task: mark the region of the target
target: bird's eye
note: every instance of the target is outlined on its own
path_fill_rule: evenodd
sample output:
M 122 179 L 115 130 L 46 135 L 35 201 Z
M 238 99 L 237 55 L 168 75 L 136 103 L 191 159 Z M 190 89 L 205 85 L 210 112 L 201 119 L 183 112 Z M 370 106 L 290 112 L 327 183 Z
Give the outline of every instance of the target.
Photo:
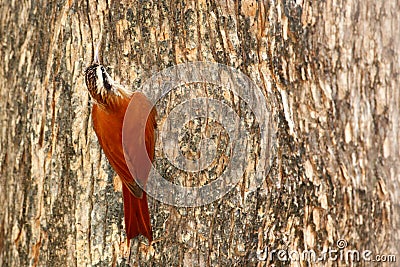
M 101 65 L 100 69 L 102 73 L 101 72 L 102 76 L 102 79 L 104 83 L 104 87 L 108 90 L 111 90 L 111 86 L 112 87 L 107 76 L 108 76 L 106 71 L 104 67 L 102 66 Z

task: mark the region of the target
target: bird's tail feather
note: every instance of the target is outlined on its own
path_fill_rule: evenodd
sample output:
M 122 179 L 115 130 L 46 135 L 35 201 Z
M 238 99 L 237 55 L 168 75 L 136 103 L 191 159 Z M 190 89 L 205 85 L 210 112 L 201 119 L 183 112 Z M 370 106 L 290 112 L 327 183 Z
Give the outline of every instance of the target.
M 138 198 L 132 195 L 128 188 L 124 184 L 123 187 L 124 210 L 125 220 L 125 224 L 128 241 L 133 238 L 141 234 L 147 238 L 151 243 L 152 239 L 152 234 L 147 199 L 146 193 L 144 191 L 142 198 Z

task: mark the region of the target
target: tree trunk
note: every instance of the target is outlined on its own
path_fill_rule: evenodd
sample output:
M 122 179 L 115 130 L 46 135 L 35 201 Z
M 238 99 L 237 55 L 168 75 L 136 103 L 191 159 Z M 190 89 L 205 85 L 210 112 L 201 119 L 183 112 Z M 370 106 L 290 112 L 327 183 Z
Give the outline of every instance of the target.
M 331 249 L 339 252 L 360 251 L 360 261 L 348 259 L 356 266 L 373 264 L 361 258 L 366 249 L 372 251 L 371 260 L 379 254 L 392 261 L 391 255 L 399 255 L 400 228 L 399 147 L 400 66 L 399 1 L 330 1 L 164 1 L 12 1 L 0 0 L 1 63 L 0 68 L 0 204 L 0 266 L 123 266 L 127 264 L 163 266 L 321 266 L 346 265 L 344 258 L 297 259 L 305 251 L 315 251 L 318 258 Z M 176 64 L 197 61 L 217 62 L 234 68 L 250 77 L 263 93 L 270 113 L 273 141 L 269 160 L 271 166 L 257 190 L 249 190 L 247 171 L 237 186 L 221 199 L 199 207 L 176 207 L 151 198 L 149 204 L 155 242 L 149 248 L 141 238 L 134 240 L 128 251 L 123 222 L 122 196 L 118 180 L 98 144 L 91 122 L 91 101 L 84 82 L 84 71 L 92 61 L 94 48 L 101 35 L 103 39 L 101 54 L 102 62 L 111 68 L 112 77 L 137 90 L 154 74 Z M 170 96 L 159 108 L 159 125 L 178 99 Z M 169 167 L 161 152 L 156 162 L 160 169 Z M 180 184 L 183 176 L 172 173 L 169 178 Z M 261 155 L 253 151 L 254 162 Z

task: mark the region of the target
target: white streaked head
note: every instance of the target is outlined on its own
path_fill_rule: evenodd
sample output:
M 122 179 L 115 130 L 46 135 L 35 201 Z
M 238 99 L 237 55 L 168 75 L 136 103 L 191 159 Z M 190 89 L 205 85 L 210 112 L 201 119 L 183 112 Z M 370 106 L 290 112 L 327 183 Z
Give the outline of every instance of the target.
M 106 70 L 102 65 L 95 63 L 88 68 L 85 72 L 85 79 L 87 87 L 92 97 L 100 104 L 106 104 L 109 102 L 116 102 L 110 100 L 118 100 L 114 98 L 126 98 L 131 96 L 132 92 L 113 80 Z

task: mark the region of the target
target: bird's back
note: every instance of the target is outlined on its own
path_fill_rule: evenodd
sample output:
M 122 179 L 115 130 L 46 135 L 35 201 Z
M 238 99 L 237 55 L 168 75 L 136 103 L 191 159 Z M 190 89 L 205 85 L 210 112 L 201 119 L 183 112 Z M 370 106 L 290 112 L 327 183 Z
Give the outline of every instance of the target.
M 124 117 L 131 99 L 126 98 L 120 100 L 117 106 L 112 109 L 106 109 L 96 104 L 93 106 L 92 113 L 93 125 L 100 144 L 111 165 L 121 179 L 123 186 L 124 206 L 125 222 L 127 235 L 129 239 L 141 234 L 147 237 L 150 241 L 152 240 L 150 220 L 146 193 L 136 184 L 131 172 L 144 174 L 145 184 L 149 171 L 149 167 L 136 162 L 130 162 L 131 169 L 129 169 L 125 159 L 122 141 Z M 146 123 L 145 136 L 145 143 L 148 156 L 152 162 L 154 155 L 155 140 L 154 136 L 155 122 L 155 111 L 152 111 Z M 145 96 L 139 93 L 134 93 L 132 97 L 132 101 L 148 101 Z M 128 123 L 135 124 L 138 118 L 127 119 Z M 139 139 L 143 139 L 143 136 L 131 136 L 134 140 Z M 135 152 L 135 147 L 128 148 L 130 154 Z

